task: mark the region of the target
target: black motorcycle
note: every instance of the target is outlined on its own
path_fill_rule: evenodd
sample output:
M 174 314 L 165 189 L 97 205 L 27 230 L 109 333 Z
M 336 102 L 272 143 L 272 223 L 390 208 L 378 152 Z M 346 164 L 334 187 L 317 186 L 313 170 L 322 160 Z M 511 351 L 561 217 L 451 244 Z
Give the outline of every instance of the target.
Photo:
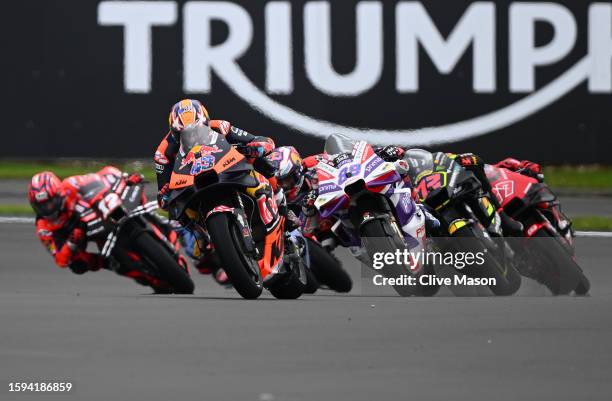
M 109 191 L 105 184 L 100 180 L 94 180 L 79 189 L 80 199 L 75 208 L 81 221 L 86 227 L 86 240 L 95 242 L 101 245 L 101 254 L 118 273 L 125 274 L 129 271 L 137 271 L 135 279 L 143 284 L 149 285 L 158 293 L 168 293 L 191 294 L 194 290 L 194 284 L 189 274 L 186 264 L 180 255 L 178 246 L 169 241 L 170 229 L 155 212 L 157 208 L 157 202 L 146 202 L 144 194 L 144 184 L 128 185 L 124 176 L 116 180 Z
M 433 233 L 434 242 L 441 250 L 457 252 L 471 251 L 472 253 L 485 252 L 483 265 L 466 266 L 461 272 L 475 278 L 491 278 L 496 283 L 488 286 L 495 295 L 513 295 L 521 286 L 521 277 L 512 262 L 512 251 L 503 238 L 500 217 L 488 198 L 482 191 L 481 184 L 474 174 L 466 169 L 442 152 L 433 153 L 418 149 L 406 151 L 405 159 L 409 164 L 409 173 L 413 186 L 419 199 L 441 223 L 440 229 Z

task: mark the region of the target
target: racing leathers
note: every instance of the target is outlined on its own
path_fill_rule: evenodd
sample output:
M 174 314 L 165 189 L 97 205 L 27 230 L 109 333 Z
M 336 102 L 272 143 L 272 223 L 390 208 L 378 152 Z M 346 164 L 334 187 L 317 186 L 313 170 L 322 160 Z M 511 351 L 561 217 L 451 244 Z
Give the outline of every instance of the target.
M 255 170 L 267 178 L 273 177 L 274 173 L 273 168 L 264 156 L 271 152 L 275 146 L 274 142 L 270 137 L 256 136 L 231 124 L 230 122 L 222 120 L 209 120 L 207 124 L 210 128 L 223 135 L 228 142 L 234 145 L 241 145 L 237 149 L 246 156 L 248 161 L 253 164 Z M 167 209 L 167 203 L 170 192 L 169 183 L 174 167 L 175 160 L 180 150 L 180 132 L 169 131 L 159 145 L 155 153 L 154 160 L 158 186 L 158 201 L 160 208 Z M 215 280 L 222 284 L 226 284 L 226 279 L 220 279 L 226 276 L 220 265 L 218 258 L 214 253 L 210 244 L 197 232 L 192 231 L 189 227 L 176 228 L 181 237 L 181 241 L 188 255 L 197 261 L 196 266 L 199 272 L 203 274 L 213 273 Z M 269 196 L 273 196 L 273 189 L 265 185 L 261 185 L 253 195 L 256 199 L 263 195 L 259 192 L 266 192 Z M 269 179 L 269 184 L 274 188 L 274 179 Z
M 273 175 L 273 171 L 268 170 L 269 166 L 263 157 L 275 148 L 275 144 L 271 138 L 260 136 L 256 136 L 246 131 L 236 127 L 227 121 L 221 120 L 211 120 L 207 123 L 212 129 L 225 136 L 228 142 L 235 145 L 245 145 L 238 149 L 248 157 L 253 164 L 256 170 L 268 177 Z M 169 183 L 174 167 L 175 160 L 180 148 L 180 133 L 170 131 L 165 136 L 157 148 L 154 157 L 155 168 L 157 176 L 158 191 L 158 200 L 159 206 L 163 209 L 167 209 L 167 204 L 169 192 Z
M 114 181 L 122 175 L 121 171 L 108 165 L 96 174 L 90 174 L 67 177 L 61 184 L 65 192 L 66 204 L 66 213 L 68 217 L 63 223 L 58 225 L 43 218 L 36 218 L 36 230 L 38 238 L 53 257 L 57 265 L 61 268 L 68 268 L 76 274 L 83 274 L 88 271 L 96 271 L 106 266 L 106 261 L 102 256 L 96 253 L 91 253 L 86 251 L 85 225 L 80 222 L 78 213 L 75 213 L 75 208 L 81 196 L 79 191 L 83 188 L 92 187 L 98 184 L 110 188 L 110 181 Z M 129 177 L 136 182 L 137 174 Z
M 104 196 L 116 181 L 125 177 L 127 185 L 136 185 L 141 183 L 143 179 L 141 174 L 135 173 L 128 176 L 116 168 L 108 166 L 98 172 L 94 173 L 69 177 L 62 181 L 62 187 L 65 192 L 67 218 L 60 225 L 42 218 L 36 218 L 36 230 L 38 238 L 53 257 L 56 264 L 61 268 L 68 268 L 76 274 L 83 274 L 89 271 L 96 271 L 102 269 L 114 270 L 117 274 L 132 278 L 139 284 L 152 287 L 158 292 L 159 280 L 141 271 L 137 266 L 120 264 L 113 258 L 104 258 L 100 254 L 87 251 L 86 225 L 81 220 L 80 211 L 86 210 L 91 206 L 91 202 Z M 168 224 L 155 216 L 151 215 L 152 221 L 178 250 L 179 245 L 177 236 Z M 186 261 L 181 257 L 179 262 L 186 268 Z M 104 244 L 98 243 L 99 248 Z

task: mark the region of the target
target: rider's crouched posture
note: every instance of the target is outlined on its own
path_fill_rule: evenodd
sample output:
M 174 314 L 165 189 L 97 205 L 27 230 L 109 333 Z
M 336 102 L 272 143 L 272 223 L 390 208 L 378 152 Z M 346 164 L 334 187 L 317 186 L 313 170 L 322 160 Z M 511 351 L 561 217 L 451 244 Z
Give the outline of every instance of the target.
M 302 159 L 295 148 L 289 146 L 277 148 L 273 158 L 278 166 L 276 176 L 278 187 L 283 189 L 290 209 L 301 216 L 303 233 L 307 236 L 316 235 L 323 246 L 329 249 L 335 248 L 336 244 L 334 237 L 329 235 L 329 231 L 334 223 L 334 219 L 321 219 L 314 205 L 316 199 L 318 195 L 318 181 L 316 171 L 316 167 L 319 162 L 331 162 L 336 155 L 322 154 L 313 155 Z M 376 154 L 384 160 L 388 162 L 396 163 L 396 168 L 402 177 L 407 180 L 408 165 L 402 159 L 404 152 L 402 148 L 394 146 L 373 147 Z M 424 210 L 427 224 L 438 225 L 440 224 L 428 211 Z
M 121 266 L 113 265 L 112 259 L 106 259 L 97 253 L 91 253 L 86 251 L 87 244 L 85 236 L 86 228 L 80 220 L 78 210 L 84 201 L 81 194 L 83 190 L 87 191 L 88 186 L 97 187 L 103 184 L 105 190 L 109 190 L 116 181 L 125 175 L 120 171 L 112 166 L 108 166 L 96 173 L 69 177 L 62 181 L 52 172 L 42 172 L 34 175 L 29 186 L 28 197 L 31 205 L 36 215 L 36 233 L 43 246 L 50 252 L 58 266 L 62 268 L 68 268 L 76 274 L 83 274 L 88 271 L 96 271 L 103 268 L 114 270 L 119 274 L 129 276 L 142 285 L 153 285 L 150 279 L 138 271 L 127 266 Z M 159 226 L 173 244 L 178 247 L 177 236 L 166 223 L 160 222 Z M 127 177 L 127 185 L 136 185 L 142 182 L 143 178 L 141 174 L 135 173 Z
M 186 99 L 178 102 L 172 107 L 169 117 L 170 130 L 163 138 L 155 153 L 154 160 L 158 186 L 158 200 L 160 208 L 166 210 L 168 206 L 169 192 L 169 183 L 174 167 L 176 157 L 180 150 L 180 133 L 184 128 L 195 125 L 207 125 L 220 134 L 224 135 L 229 143 L 243 145 L 239 150 L 252 161 L 255 167 L 263 174 L 269 176 L 273 175 L 272 171 L 266 169 L 267 164 L 257 162 L 275 148 L 274 142 L 271 138 L 260 136 L 255 136 L 248 132 L 234 126 L 230 122 L 222 120 L 210 120 L 208 112 L 198 100 Z
M 319 222 L 314 203 L 318 195 L 318 187 L 316 179 L 316 165 L 321 161 L 328 161 L 333 155 L 319 154 L 305 158 L 301 163 L 301 166 L 295 166 L 289 176 L 298 177 L 288 180 L 289 184 L 295 184 L 291 190 L 286 191 L 287 201 L 291 204 L 300 203 L 304 220 L 304 229 L 306 233 L 324 228 L 326 222 Z M 472 153 L 456 154 L 447 154 L 463 167 L 472 172 L 481 183 L 483 190 L 496 208 L 502 221 L 503 228 L 510 233 L 517 233 L 522 231 L 522 225 L 513 219 L 504 212 L 496 197 L 492 193 L 492 189 L 484 170 L 485 163 L 479 156 Z M 507 158 L 496 165 L 502 167 L 539 179 L 537 180 L 543 181 L 543 176 L 539 164 L 528 161 L 519 161 L 511 158 Z M 407 150 L 403 147 L 390 145 L 383 147 L 375 147 L 374 149 L 378 156 L 389 162 L 401 163 Z M 404 179 L 408 179 L 406 174 L 408 165 L 397 164 L 396 167 Z M 436 227 L 436 221 L 430 214 L 426 213 L 428 224 Z M 284 181 L 281 176 L 277 178 L 280 187 L 284 186 Z M 406 171 L 401 171 L 404 167 Z M 290 161 L 285 162 L 289 165 Z
M 275 145 L 271 138 L 261 136 L 257 136 L 232 125 L 229 121 L 219 120 L 210 120 L 208 112 L 204 106 L 198 100 L 184 99 L 175 104 L 171 109 L 169 117 L 169 131 L 162 140 L 155 153 L 154 160 L 158 186 L 158 201 L 160 208 L 167 210 L 170 192 L 169 184 L 177 155 L 188 150 L 181 150 L 180 139 L 181 132 L 186 128 L 201 125 L 206 125 L 218 133 L 223 135 L 228 142 L 234 145 L 243 145 L 236 148 L 246 156 L 248 161 L 252 163 L 257 173 L 269 178 L 274 176 L 273 166 L 264 157 L 274 149 Z M 186 227 L 179 230 L 187 253 L 198 262 L 196 266 L 201 273 L 207 273 L 214 272 L 215 280 L 222 284 L 227 284 L 227 276 L 223 270 L 219 268 L 211 251 L 210 244 L 203 243 L 197 235 Z M 274 180 L 259 179 L 260 186 L 250 190 L 246 193 L 256 199 L 263 197 L 270 199 L 274 198 L 273 192 Z M 270 214 L 261 210 L 262 216 Z

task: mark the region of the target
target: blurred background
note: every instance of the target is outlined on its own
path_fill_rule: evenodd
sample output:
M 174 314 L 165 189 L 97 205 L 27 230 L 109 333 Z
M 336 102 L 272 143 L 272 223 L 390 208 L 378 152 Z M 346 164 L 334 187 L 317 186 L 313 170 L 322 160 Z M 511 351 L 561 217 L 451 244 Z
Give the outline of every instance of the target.
M 214 119 L 224 119 L 252 133 L 270 136 L 280 145 L 294 144 L 304 155 L 321 151 L 324 138 L 336 130 L 377 143 L 393 143 L 456 152 L 475 152 L 491 163 L 509 156 L 544 163 L 550 185 L 572 195 L 604 195 L 612 192 L 612 3 L 588 1 L 537 2 L 436 0 L 418 2 L 380 1 L 164 1 L 24 0 L 3 5 L 7 18 L 2 26 L 3 116 L 9 127 L 0 150 L 0 203 L 15 204 L 29 175 L 47 167 L 64 176 L 91 169 L 110 161 L 153 177 L 150 160 L 157 145 L 166 132 L 169 107 L 184 96 L 201 99 Z

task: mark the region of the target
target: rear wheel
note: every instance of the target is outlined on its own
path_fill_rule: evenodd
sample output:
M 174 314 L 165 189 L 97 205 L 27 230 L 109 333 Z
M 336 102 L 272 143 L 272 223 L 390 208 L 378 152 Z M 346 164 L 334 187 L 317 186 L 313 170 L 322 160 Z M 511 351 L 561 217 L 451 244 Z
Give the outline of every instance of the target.
M 169 292 L 181 294 L 192 294 L 194 290 L 194 283 L 186 271 L 166 248 L 148 232 L 144 232 L 137 237 L 134 242 L 134 248 L 141 257 L 144 263 L 154 271 L 159 277 L 158 278 L 168 284 L 171 289 Z
M 260 296 L 263 289 L 263 285 L 261 275 L 258 264 L 249 254 L 242 239 L 242 235 L 233 219 L 226 213 L 215 213 L 206 220 L 206 225 L 213 244 L 223 267 L 236 291 L 245 299 L 254 299 Z
M 310 259 L 311 269 L 318 281 L 327 286 L 334 291 L 344 293 L 349 292 L 352 288 L 352 281 L 349 275 L 342 267 L 340 261 L 327 251 L 318 243 L 307 237 L 307 243 Z
M 539 230 L 534 237 L 536 239 L 532 244 L 528 244 L 530 250 L 533 245 L 537 253 L 536 258 L 540 271 L 539 281 L 543 283 L 554 295 L 563 295 L 568 294 L 575 290 L 576 294 L 581 295 L 585 295 L 590 290 L 590 282 L 584 275 L 582 270 L 559 241 L 559 239 L 552 236 L 545 230 Z

